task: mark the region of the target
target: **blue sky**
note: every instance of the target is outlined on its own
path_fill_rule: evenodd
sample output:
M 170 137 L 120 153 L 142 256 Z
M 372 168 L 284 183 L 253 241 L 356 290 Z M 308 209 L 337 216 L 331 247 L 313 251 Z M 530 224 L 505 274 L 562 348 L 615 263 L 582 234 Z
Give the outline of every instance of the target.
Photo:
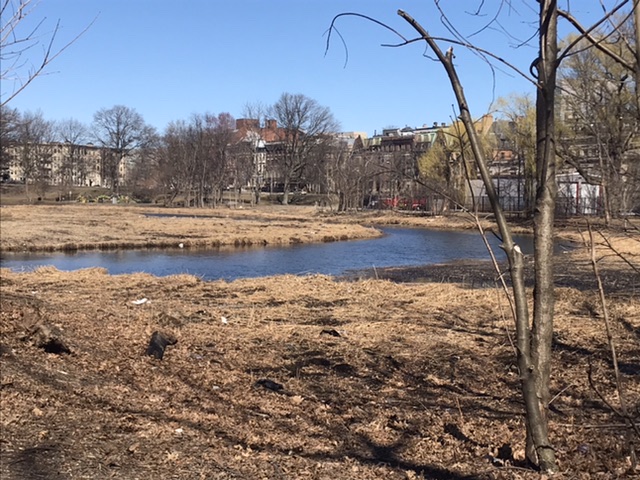
M 399 6 L 414 17 L 434 36 L 448 36 L 432 0 L 381 1 L 370 0 L 41 0 L 32 14 L 32 21 L 46 18 L 41 33 L 51 32 L 58 18 L 62 27 L 56 42 L 59 48 L 95 20 L 89 30 L 48 67 L 47 71 L 8 105 L 21 111 L 41 111 L 48 120 L 76 119 L 89 125 L 96 110 L 122 104 L 135 109 L 161 133 L 171 120 L 188 119 L 192 113 L 227 112 L 239 119 L 246 103 L 273 104 L 283 92 L 301 93 L 330 108 L 344 131 L 363 131 L 370 135 L 388 126 L 414 126 L 451 121 L 454 98 L 441 65 L 423 56 L 424 44 L 414 44 L 400 48 L 381 48 L 382 42 L 396 43 L 397 37 L 379 26 L 358 18 L 342 18 L 337 25 L 348 47 L 348 64 L 341 40 L 335 36 L 325 57 L 326 31 L 334 15 L 343 12 L 358 12 L 383 21 L 410 38 L 416 35 L 396 13 Z M 534 1 L 514 0 L 514 10 L 501 12 L 501 22 L 510 36 L 491 28 L 472 38 L 478 45 L 495 52 L 526 72 L 537 51 L 534 45 L 515 47 L 535 34 Z M 456 61 L 474 117 L 491 110 L 494 98 L 514 92 L 534 92 L 530 83 L 512 74 L 496 71 L 495 83 L 490 69 L 475 56 L 456 46 Z M 478 0 L 442 0 L 442 4 L 461 33 L 470 34 L 484 25 L 500 1 L 485 0 L 485 16 L 470 15 L 482 2 Z M 571 1 L 572 12 L 579 18 L 592 18 L 597 12 L 597 0 Z M 12 86 L 7 82 L 2 87 L 3 93 Z M 38 48 L 29 53 L 36 60 Z

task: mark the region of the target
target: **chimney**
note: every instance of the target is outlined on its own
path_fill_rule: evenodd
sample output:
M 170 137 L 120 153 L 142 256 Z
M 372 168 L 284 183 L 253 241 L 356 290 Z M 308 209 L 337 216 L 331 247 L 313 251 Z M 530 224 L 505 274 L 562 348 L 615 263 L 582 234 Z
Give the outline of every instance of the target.
M 246 119 L 242 118 L 244 119 L 237 119 L 236 122 L 236 129 L 239 130 L 258 130 L 259 128 L 259 120 L 255 119 Z
M 277 120 L 273 119 L 269 119 L 268 121 L 267 119 L 267 129 L 272 130 L 276 130 L 277 128 Z

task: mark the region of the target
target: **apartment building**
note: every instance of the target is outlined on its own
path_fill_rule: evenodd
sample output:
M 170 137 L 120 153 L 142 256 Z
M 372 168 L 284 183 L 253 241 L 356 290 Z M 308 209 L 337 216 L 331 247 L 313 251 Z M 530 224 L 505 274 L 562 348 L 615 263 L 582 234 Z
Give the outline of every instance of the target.
M 64 185 L 73 186 L 97 186 L 108 187 L 110 180 L 105 172 L 106 167 L 113 159 L 114 152 L 108 149 L 91 144 L 77 145 L 66 143 L 21 144 L 14 143 L 3 148 L 2 177 L 2 182 L 21 183 L 33 183 L 42 182 L 54 186 Z M 118 164 L 119 183 L 124 183 L 131 171 L 131 160 L 126 158 Z

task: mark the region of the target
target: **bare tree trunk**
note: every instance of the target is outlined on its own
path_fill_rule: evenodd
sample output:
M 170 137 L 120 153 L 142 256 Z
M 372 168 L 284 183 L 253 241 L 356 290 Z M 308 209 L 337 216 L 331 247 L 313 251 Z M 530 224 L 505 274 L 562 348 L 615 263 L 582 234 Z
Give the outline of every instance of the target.
M 557 193 L 555 146 L 555 97 L 557 62 L 557 0 L 542 0 L 540 4 L 539 16 L 540 20 L 539 37 L 540 54 L 537 60 L 538 85 L 536 103 L 536 158 L 537 188 L 534 218 L 534 258 L 535 276 L 534 299 L 534 315 L 532 329 L 532 365 L 541 419 L 546 424 L 550 394 L 549 390 L 554 307 L 555 299 L 553 271 L 554 229 L 555 209 Z M 536 458 L 542 469 L 555 464 L 555 453 L 546 436 L 542 442 L 534 438 L 528 437 L 527 454 L 530 461 Z
M 550 341 L 553 325 L 548 323 L 549 318 L 546 314 L 553 313 L 553 295 L 550 302 L 541 302 L 543 316 L 534 330 L 537 340 L 532 341 L 532 333 L 529 328 L 529 315 L 524 278 L 524 266 L 522 250 L 513 241 L 511 232 L 499 202 L 461 84 L 452 61 L 453 55 L 451 48 L 445 56 L 434 40 L 414 19 L 400 9 L 397 13 L 408 22 L 419 33 L 436 55 L 447 72 L 460 110 L 460 118 L 465 126 L 474 157 L 476 161 L 502 237 L 502 246 L 508 258 L 516 312 L 517 354 L 526 413 L 527 441 L 532 445 L 533 454 L 527 458 L 539 465 L 542 471 L 552 473 L 556 471 L 555 453 L 548 440 L 548 424 L 545 412 L 548 404 L 548 385 L 550 361 L 550 342 L 548 351 L 545 341 L 548 335 Z M 543 179 L 549 179 L 537 208 L 542 208 L 543 214 L 539 220 L 536 249 L 543 249 L 535 266 L 548 262 L 540 276 L 546 282 L 538 294 L 553 294 L 553 279 L 548 276 L 552 272 L 553 234 L 553 215 L 555 204 L 555 162 L 549 173 L 546 167 Z M 551 18 L 541 16 L 540 28 L 546 30 L 551 25 L 552 39 L 551 54 L 557 50 L 555 32 L 555 0 L 542 0 L 541 12 L 551 13 Z M 553 95 L 555 84 L 555 57 L 548 68 L 551 75 L 551 89 L 545 92 L 550 103 L 543 118 L 549 113 L 553 114 Z M 543 133 L 546 147 L 553 146 L 553 115 Z M 552 150 L 548 150 L 545 159 L 555 161 Z M 538 383 L 547 380 L 545 386 Z M 541 369 L 540 362 L 546 362 Z
M 635 69 L 636 104 L 638 109 L 640 110 L 640 0 L 634 0 L 634 19 L 635 35 L 636 49 L 635 54 L 636 58 Z
M 600 185 L 602 202 L 602 206 L 605 219 L 605 223 L 608 228 L 611 223 L 611 208 L 609 196 L 609 190 L 608 185 L 609 185 L 607 172 L 606 172 L 601 149 L 601 144 L 598 138 L 598 143 L 599 147 L 598 156 L 600 172 Z
M 288 205 L 289 203 L 290 186 L 290 182 L 288 176 L 286 176 L 284 180 L 283 191 L 282 201 L 282 205 Z

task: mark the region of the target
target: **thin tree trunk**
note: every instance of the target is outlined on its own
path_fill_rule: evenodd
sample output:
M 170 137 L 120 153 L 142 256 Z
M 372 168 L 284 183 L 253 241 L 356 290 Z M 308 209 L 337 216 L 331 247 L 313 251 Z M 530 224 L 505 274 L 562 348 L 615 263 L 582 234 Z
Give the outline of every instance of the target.
M 548 377 L 548 365 L 545 365 L 542 374 L 532 355 L 531 332 L 529 328 L 529 315 L 524 278 L 524 268 L 523 255 L 520 247 L 513 242 L 511 232 L 499 202 L 468 107 L 462 86 L 452 61 L 452 50 L 444 54 L 436 43 L 423 28 L 409 15 L 399 9 L 398 14 L 408 22 L 422 37 L 434 52 L 445 69 L 452 85 L 460 111 L 460 118 L 465 126 L 476 161 L 502 237 L 502 247 L 507 255 L 513 288 L 516 315 L 517 353 L 526 412 L 527 440 L 532 442 L 537 458 L 529 458 L 538 464 L 542 471 L 552 473 L 556 471 L 555 454 L 549 443 L 547 418 L 545 414 L 546 404 L 541 408 L 540 392 L 545 390 L 544 385 L 541 390 L 537 381 Z M 555 177 L 553 177 L 549 192 L 544 196 L 544 218 L 553 220 L 554 194 Z M 551 254 L 553 249 L 552 236 L 548 239 L 541 237 L 537 244 L 544 249 L 543 258 L 547 258 L 547 243 L 551 244 Z M 545 0 L 540 5 L 546 11 L 549 2 L 555 11 L 556 3 Z M 553 233 L 551 224 L 551 231 L 547 228 L 539 229 L 538 234 Z M 550 363 L 550 358 L 537 354 L 537 360 L 542 361 L 546 358 Z M 537 335 L 550 333 L 544 324 L 544 329 Z M 541 15 L 541 29 L 547 27 Z M 547 140 L 554 140 L 551 129 Z M 541 343 L 540 352 L 545 354 L 544 344 Z M 547 265 L 545 270 L 547 274 L 552 265 Z M 555 69 L 553 77 L 553 85 L 555 85 Z M 552 19 L 556 19 L 554 10 Z M 555 33 L 555 24 L 551 30 Z M 549 218 L 549 207 L 552 213 Z M 554 309 L 551 303 L 551 314 Z M 552 44 L 555 46 L 555 36 Z M 544 158 L 554 158 L 548 155 Z
M 553 270 L 553 249 L 555 208 L 557 193 L 555 147 L 555 97 L 557 62 L 557 0 L 542 0 L 540 4 L 540 33 L 539 37 L 540 53 L 537 64 L 539 86 L 537 90 L 536 109 L 536 158 L 537 188 L 534 221 L 534 265 L 535 269 L 534 310 L 532 332 L 532 365 L 536 388 L 541 420 L 546 424 L 550 395 L 549 391 L 554 310 L 555 300 Z M 555 465 L 555 454 L 546 434 L 544 439 L 529 438 L 530 442 L 527 448 L 528 457 L 532 461 L 534 451 L 541 469 L 546 470 Z
M 288 205 L 289 201 L 290 186 L 290 182 L 288 176 L 286 176 L 284 180 L 283 191 L 282 201 L 282 205 Z
M 635 53 L 636 57 L 635 69 L 636 93 L 636 106 L 640 112 L 640 0 L 634 0 L 634 19 L 635 35 L 636 49 Z

